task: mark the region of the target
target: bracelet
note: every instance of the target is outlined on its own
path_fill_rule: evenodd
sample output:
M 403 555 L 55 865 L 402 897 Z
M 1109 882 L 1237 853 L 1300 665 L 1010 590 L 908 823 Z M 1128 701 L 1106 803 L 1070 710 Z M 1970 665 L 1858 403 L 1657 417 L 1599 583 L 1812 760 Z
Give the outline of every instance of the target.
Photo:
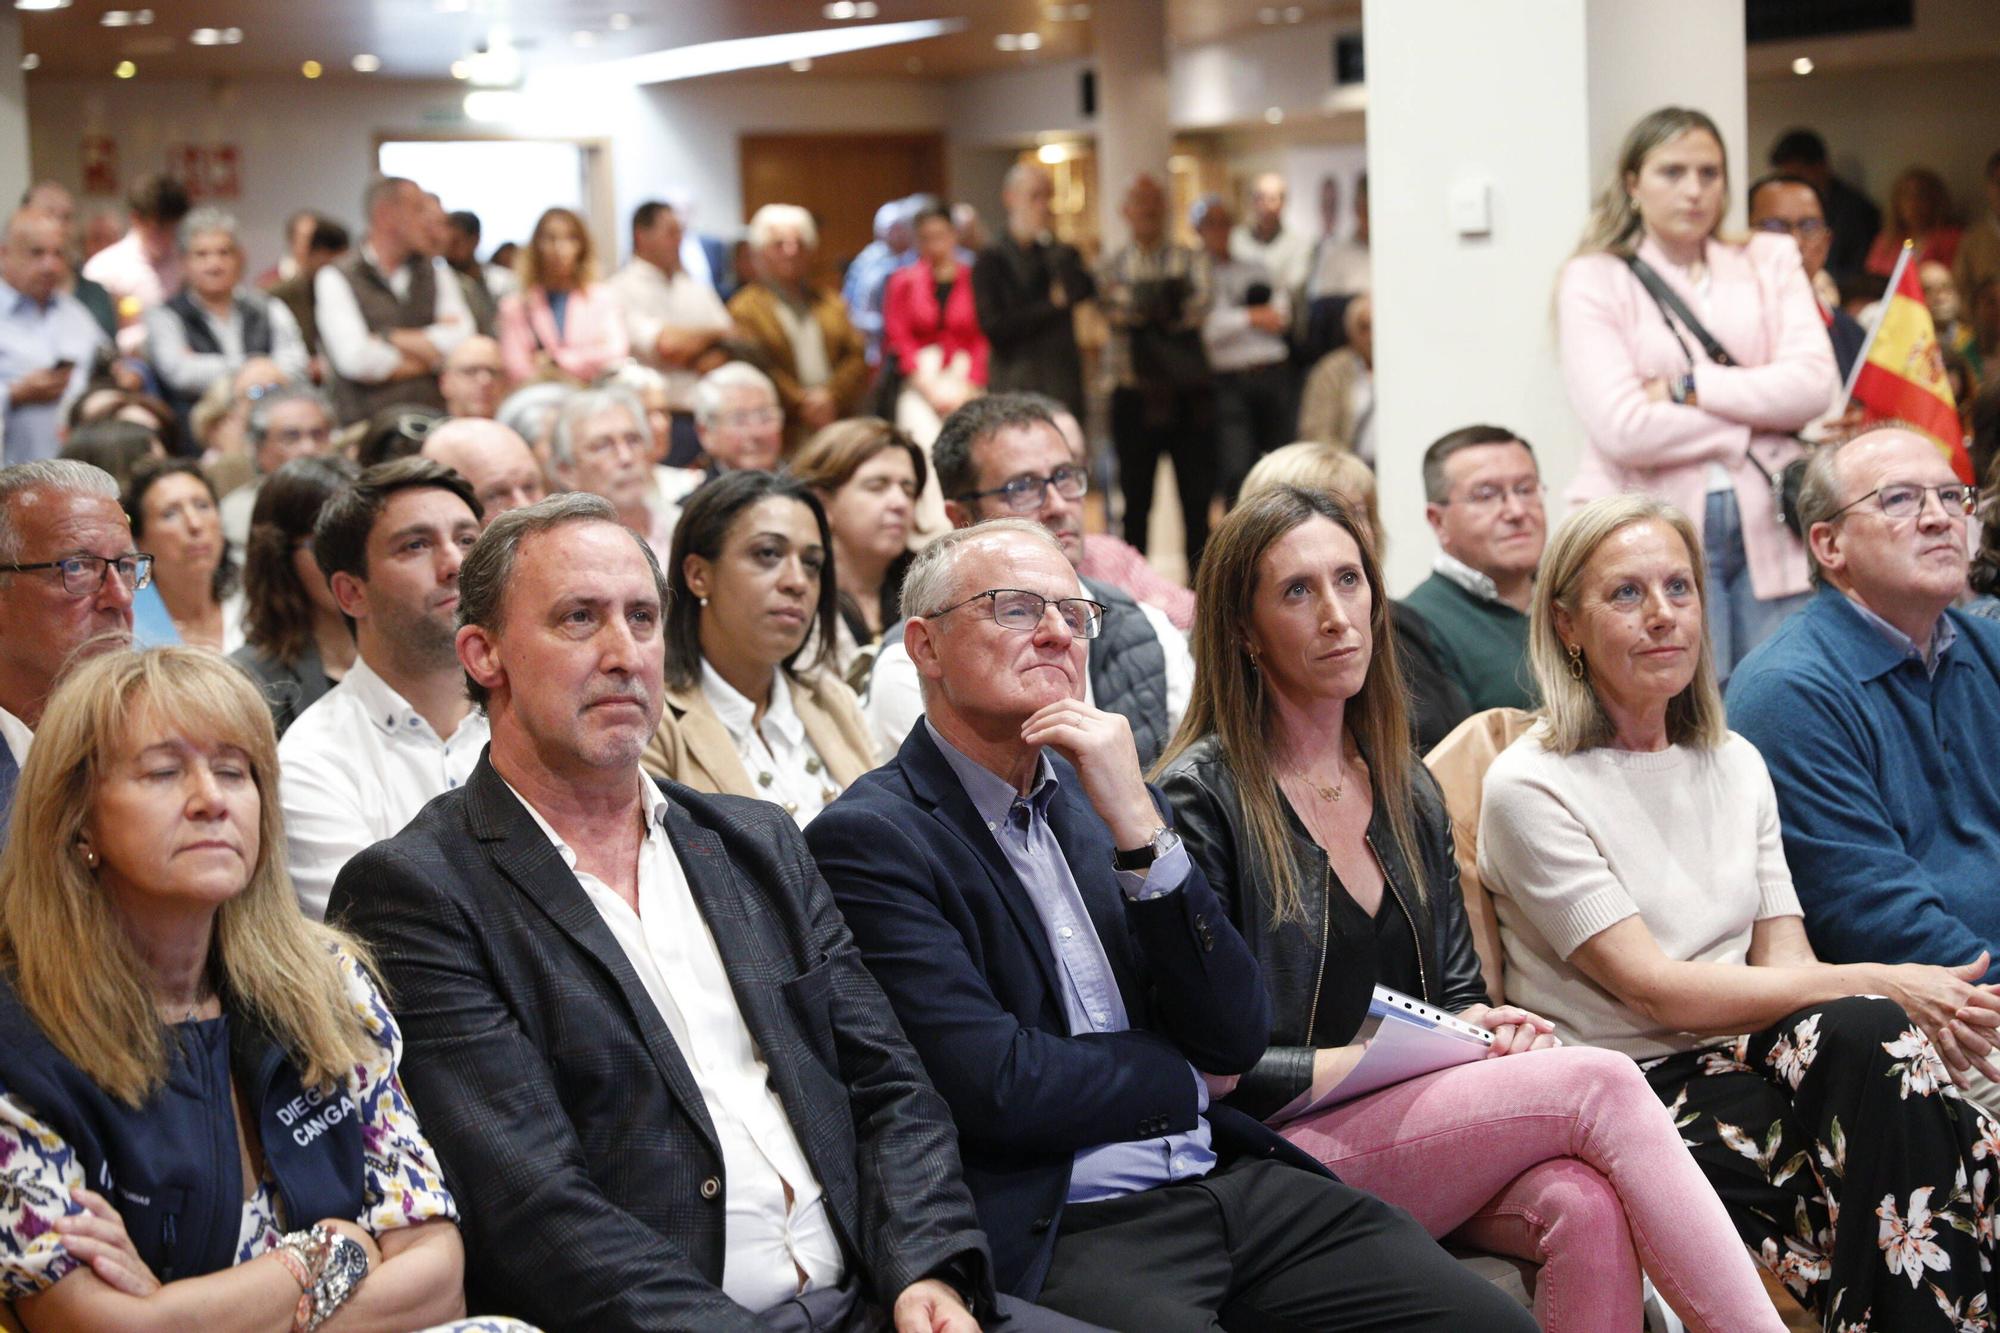
M 314 1310 L 314 1287 L 325 1256 L 325 1234 L 320 1228 L 290 1232 L 283 1236 L 270 1252 L 281 1263 L 300 1286 L 300 1296 L 294 1311 L 292 1326 L 293 1333 L 304 1333 L 311 1327 Z
M 297 1333 L 312 1333 L 334 1315 L 354 1293 L 369 1272 L 366 1254 L 358 1242 L 321 1224 L 312 1229 L 322 1246 L 310 1297 L 312 1306 L 309 1319 Z

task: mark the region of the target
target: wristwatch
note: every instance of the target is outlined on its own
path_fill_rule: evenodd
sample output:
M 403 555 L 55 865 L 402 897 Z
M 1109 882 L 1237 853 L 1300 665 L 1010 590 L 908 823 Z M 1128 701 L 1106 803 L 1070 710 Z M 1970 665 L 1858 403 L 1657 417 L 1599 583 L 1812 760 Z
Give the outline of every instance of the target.
M 312 1290 L 314 1309 L 304 1333 L 311 1333 L 334 1315 L 354 1293 L 368 1272 L 368 1261 L 363 1247 L 351 1237 L 323 1228 L 314 1229 L 327 1231 L 327 1247 Z
M 1117 870 L 1139 872 L 1147 870 L 1159 859 L 1169 854 L 1182 843 L 1180 836 L 1173 829 L 1162 826 L 1157 828 L 1146 843 L 1135 849 L 1114 851 L 1114 865 Z
M 1668 390 L 1671 401 L 1677 404 L 1690 404 L 1695 402 L 1696 396 L 1695 372 L 1691 369 L 1668 381 Z

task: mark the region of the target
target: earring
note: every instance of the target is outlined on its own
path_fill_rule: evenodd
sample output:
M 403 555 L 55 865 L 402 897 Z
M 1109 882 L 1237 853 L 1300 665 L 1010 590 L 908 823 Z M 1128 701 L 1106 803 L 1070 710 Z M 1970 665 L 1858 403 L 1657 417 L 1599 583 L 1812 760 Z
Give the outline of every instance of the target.
M 1582 651 L 1580 645 L 1572 643 L 1567 645 L 1568 663 L 1568 668 L 1571 678 L 1575 680 L 1583 680 L 1585 674 L 1582 660 Z
M 706 608 L 709 604 L 709 600 L 705 595 L 697 599 L 699 607 Z
M 97 870 L 101 859 L 98 853 L 87 843 L 79 843 L 81 857 L 88 870 Z

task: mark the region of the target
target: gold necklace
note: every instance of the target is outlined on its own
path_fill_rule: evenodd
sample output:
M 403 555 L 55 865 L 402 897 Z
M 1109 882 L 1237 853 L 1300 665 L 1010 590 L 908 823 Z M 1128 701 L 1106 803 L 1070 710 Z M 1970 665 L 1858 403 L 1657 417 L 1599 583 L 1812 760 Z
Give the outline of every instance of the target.
M 1343 762 L 1339 783 L 1332 786 L 1325 785 L 1315 781 L 1313 777 L 1303 771 L 1295 770 L 1294 776 L 1311 788 L 1321 800 L 1336 804 L 1340 802 L 1343 796 L 1347 773 Z

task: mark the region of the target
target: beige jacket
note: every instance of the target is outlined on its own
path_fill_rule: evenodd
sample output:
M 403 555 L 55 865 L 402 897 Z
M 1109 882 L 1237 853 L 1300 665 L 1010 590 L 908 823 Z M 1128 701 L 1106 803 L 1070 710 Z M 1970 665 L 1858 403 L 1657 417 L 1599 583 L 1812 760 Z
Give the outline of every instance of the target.
M 740 759 L 734 742 L 697 682 L 684 688 L 667 687 L 660 726 L 640 759 L 646 772 L 706 792 L 764 798 Z M 878 764 L 874 743 L 853 691 L 828 673 L 791 677 L 791 701 L 808 737 L 833 782 L 843 789 Z

